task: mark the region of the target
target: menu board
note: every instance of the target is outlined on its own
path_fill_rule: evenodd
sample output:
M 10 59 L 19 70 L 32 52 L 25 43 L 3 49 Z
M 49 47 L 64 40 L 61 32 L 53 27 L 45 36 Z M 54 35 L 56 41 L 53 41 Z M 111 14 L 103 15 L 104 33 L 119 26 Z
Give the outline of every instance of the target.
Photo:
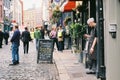
M 37 64 L 39 61 L 44 62 L 51 62 L 52 64 L 53 52 L 53 41 L 51 40 L 45 40 L 41 39 L 43 40 L 39 40 L 39 47 L 38 51 Z

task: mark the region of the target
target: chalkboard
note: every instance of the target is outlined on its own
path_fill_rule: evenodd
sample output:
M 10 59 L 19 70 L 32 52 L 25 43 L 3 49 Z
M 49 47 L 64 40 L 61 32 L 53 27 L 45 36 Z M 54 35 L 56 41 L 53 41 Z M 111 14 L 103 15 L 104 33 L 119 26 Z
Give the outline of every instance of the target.
M 39 46 L 37 59 L 37 63 L 42 62 L 48 62 L 52 63 L 53 57 L 53 40 L 49 40 L 41 39 L 39 41 Z

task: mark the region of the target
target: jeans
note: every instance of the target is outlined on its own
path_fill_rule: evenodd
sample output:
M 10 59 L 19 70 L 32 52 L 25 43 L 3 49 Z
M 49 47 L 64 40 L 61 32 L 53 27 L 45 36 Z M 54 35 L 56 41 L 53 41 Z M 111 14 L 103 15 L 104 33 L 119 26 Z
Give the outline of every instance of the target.
M 12 61 L 13 63 L 18 62 L 19 62 L 19 45 L 14 43 L 12 43 Z
M 38 51 L 39 47 L 39 39 L 36 39 L 36 51 Z

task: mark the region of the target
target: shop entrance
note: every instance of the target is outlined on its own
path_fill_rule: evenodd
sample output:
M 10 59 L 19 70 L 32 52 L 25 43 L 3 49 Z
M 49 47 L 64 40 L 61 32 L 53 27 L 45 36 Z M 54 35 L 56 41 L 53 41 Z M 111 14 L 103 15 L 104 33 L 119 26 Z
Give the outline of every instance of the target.
M 106 78 L 105 73 L 105 66 L 104 51 L 104 18 L 103 14 L 104 16 L 103 11 L 103 0 L 84 0 L 83 3 L 82 17 L 82 21 L 83 25 L 84 23 L 88 24 L 86 22 L 88 18 L 93 17 L 94 18 L 96 23 L 97 23 L 97 34 L 98 38 L 97 47 L 97 71 L 96 69 L 97 73 L 97 78 L 101 78 L 99 79 L 104 80 L 106 79 L 105 76 Z M 87 33 L 89 34 L 90 30 L 88 26 L 86 32 Z M 82 47 L 84 48 L 84 43 Z
M 104 57 L 105 59 L 104 54 L 104 22 L 103 9 L 103 0 L 96 0 L 96 8 L 97 6 L 96 11 L 96 17 L 97 27 L 98 35 L 97 33 L 98 37 L 97 51 L 98 56 L 97 54 L 97 77 L 100 78 L 102 79 L 100 80 L 105 80 L 106 79 L 105 76 L 106 78 L 105 73 L 106 75 L 105 70 L 105 61 Z

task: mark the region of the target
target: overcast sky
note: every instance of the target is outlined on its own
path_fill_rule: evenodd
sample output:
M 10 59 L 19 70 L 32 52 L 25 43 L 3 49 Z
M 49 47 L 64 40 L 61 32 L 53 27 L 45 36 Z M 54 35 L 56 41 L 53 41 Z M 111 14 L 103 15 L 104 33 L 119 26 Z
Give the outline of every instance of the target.
M 35 7 L 39 7 L 41 2 L 41 0 L 22 0 L 24 5 L 24 10 L 34 7 L 32 6 L 35 5 Z

